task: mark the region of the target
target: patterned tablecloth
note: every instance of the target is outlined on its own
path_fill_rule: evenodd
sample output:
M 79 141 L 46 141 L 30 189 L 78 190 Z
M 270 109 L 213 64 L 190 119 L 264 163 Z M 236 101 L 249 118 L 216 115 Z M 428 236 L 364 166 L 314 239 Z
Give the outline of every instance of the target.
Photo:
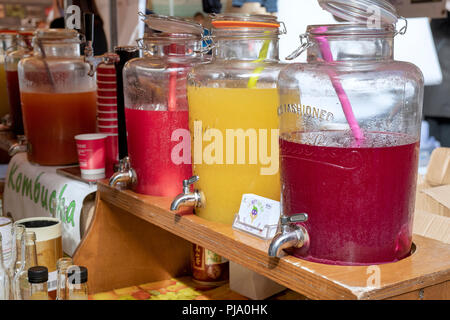
M 196 283 L 189 277 L 180 278 L 160 281 L 120 289 L 116 289 L 108 292 L 94 294 L 89 297 L 90 300 L 248 300 L 247 298 L 237 293 L 230 290 L 228 284 L 216 288 L 205 287 Z M 271 298 L 278 300 L 302 300 L 306 298 L 290 290 L 287 290 Z

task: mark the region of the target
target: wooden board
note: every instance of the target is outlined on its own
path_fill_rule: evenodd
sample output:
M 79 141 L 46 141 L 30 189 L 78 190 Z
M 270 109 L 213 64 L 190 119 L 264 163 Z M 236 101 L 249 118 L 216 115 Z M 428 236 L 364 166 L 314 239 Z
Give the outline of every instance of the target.
M 417 248 L 414 254 L 400 262 L 381 265 L 370 268 L 363 266 L 333 266 L 309 262 L 290 256 L 279 259 L 268 257 L 267 252 L 270 242 L 261 240 L 244 233 L 234 230 L 230 226 L 207 221 L 191 214 L 186 210 L 175 213 L 168 210 L 172 199 L 139 195 L 130 191 L 119 191 L 108 186 L 106 181 L 100 181 L 98 185 L 102 205 L 106 206 L 109 215 L 116 211 L 122 216 L 122 223 L 129 220 L 134 221 L 134 227 L 142 229 L 141 234 L 137 232 L 132 235 L 140 240 L 130 239 L 130 241 L 141 242 L 146 229 L 151 230 L 156 226 L 187 240 L 205 247 L 237 263 L 263 275 L 295 291 L 313 299 L 387 299 L 415 292 L 427 287 L 438 286 L 442 292 L 441 296 L 448 296 L 449 286 L 445 284 L 450 278 L 450 245 L 434 240 L 415 235 L 413 240 Z M 174 259 L 175 251 L 163 257 L 152 257 L 156 262 L 167 259 Z M 93 235 L 90 231 L 88 237 L 96 237 L 97 241 L 110 238 L 106 235 Z M 380 275 L 379 287 L 371 280 L 376 273 Z M 82 248 L 78 251 L 78 257 L 85 255 Z M 109 227 L 103 226 L 103 232 L 107 231 Z M 111 267 L 105 264 L 106 269 Z M 160 235 L 166 237 L 166 233 Z
M 190 274 L 190 261 L 191 243 L 154 225 L 145 223 L 137 217 L 111 204 L 105 203 L 97 192 L 96 212 L 87 234 L 73 255 L 74 264 L 85 266 L 89 269 L 89 292 L 92 294 L 149 282 L 164 280 Z
M 80 167 L 78 165 L 76 166 L 72 166 L 60 168 L 56 170 L 56 173 L 65 177 L 82 182 L 87 184 L 91 186 L 92 185 L 96 185 L 97 181 L 98 180 L 88 180 L 84 178 L 82 178 L 81 173 Z

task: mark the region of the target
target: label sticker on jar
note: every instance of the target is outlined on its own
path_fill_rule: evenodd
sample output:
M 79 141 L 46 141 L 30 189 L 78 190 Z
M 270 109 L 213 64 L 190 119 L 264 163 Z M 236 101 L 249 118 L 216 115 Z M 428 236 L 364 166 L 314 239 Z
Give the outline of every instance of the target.
M 246 232 L 266 240 L 271 239 L 275 236 L 280 216 L 280 202 L 256 195 L 252 194 L 243 194 L 239 212 L 235 217 L 233 224 L 233 228 Z
M 205 284 L 212 285 L 219 285 L 223 282 L 227 280 L 229 276 L 229 260 L 207 249 L 193 243 L 192 250 L 191 263 L 192 269 L 192 273 L 194 281 Z

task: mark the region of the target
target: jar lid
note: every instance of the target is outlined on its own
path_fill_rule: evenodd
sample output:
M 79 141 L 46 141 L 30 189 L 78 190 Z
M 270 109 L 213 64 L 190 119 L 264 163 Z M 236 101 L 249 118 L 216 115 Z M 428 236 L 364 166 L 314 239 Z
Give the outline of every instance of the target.
M 379 21 L 381 25 L 390 24 L 396 24 L 399 18 L 396 9 L 392 4 L 385 0 L 318 0 L 319 5 L 325 10 L 338 17 L 346 21 L 351 22 L 365 24 L 369 23 L 372 21 Z M 373 18 L 377 15 L 376 19 Z
M 241 14 L 217 14 L 212 16 L 213 18 L 211 24 L 216 28 L 225 28 L 229 27 L 242 28 L 280 28 L 280 22 L 278 22 L 276 17 L 271 15 L 263 15 Z
M 69 267 L 67 272 L 68 278 L 72 284 L 79 284 L 86 283 L 88 280 L 88 270 L 86 267 L 82 266 L 72 266 L 70 267 Z
M 36 266 L 28 269 L 28 279 L 29 283 L 35 283 L 33 284 L 43 283 L 48 281 L 48 271 L 47 267 L 43 266 Z
M 79 40 L 79 35 L 78 31 L 71 29 L 37 29 L 34 34 L 35 36 L 36 37 L 42 40 L 56 40 L 74 39 Z
M 165 33 L 176 33 L 201 35 L 204 33 L 204 29 L 202 25 L 186 19 L 154 14 L 146 15 L 141 14 L 142 17 L 144 17 L 143 21 L 145 22 L 150 29 L 156 30 Z

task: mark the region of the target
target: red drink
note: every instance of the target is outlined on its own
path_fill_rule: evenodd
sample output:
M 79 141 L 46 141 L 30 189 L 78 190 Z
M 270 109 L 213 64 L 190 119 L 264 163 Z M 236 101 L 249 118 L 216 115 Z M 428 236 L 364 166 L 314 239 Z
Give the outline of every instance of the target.
M 377 133 L 366 133 L 364 145 L 356 148 L 346 144 L 352 142 L 351 138 L 346 139 L 349 133 L 331 131 L 318 133 L 295 133 L 280 139 L 281 176 L 283 188 L 283 212 L 287 215 L 306 212 L 310 217 L 304 225 L 310 237 L 310 248 L 297 249 L 293 254 L 304 259 L 321 263 L 351 265 L 394 262 L 409 255 L 411 247 L 419 146 L 418 140 L 405 135 Z
M 142 194 L 157 196 L 173 197 L 181 192 L 181 185 L 182 181 L 191 177 L 192 173 L 191 164 L 175 164 L 172 160 L 172 149 L 182 141 L 171 141 L 172 132 L 179 128 L 184 129 L 188 132 L 188 111 L 154 111 L 138 110 L 126 108 L 126 124 L 128 136 L 128 150 L 132 168 L 136 170 L 138 181 L 135 191 Z M 190 143 L 189 136 L 187 142 Z M 190 161 L 190 154 L 188 157 Z
M 24 135 L 24 130 L 22 114 L 22 109 L 20 97 L 19 82 L 18 75 L 18 71 L 16 70 L 14 71 L 6 71 L 7 83 L 8 94 L 10 106 L 10 111 L 12 123 L 12 131 L 17 135 Z

